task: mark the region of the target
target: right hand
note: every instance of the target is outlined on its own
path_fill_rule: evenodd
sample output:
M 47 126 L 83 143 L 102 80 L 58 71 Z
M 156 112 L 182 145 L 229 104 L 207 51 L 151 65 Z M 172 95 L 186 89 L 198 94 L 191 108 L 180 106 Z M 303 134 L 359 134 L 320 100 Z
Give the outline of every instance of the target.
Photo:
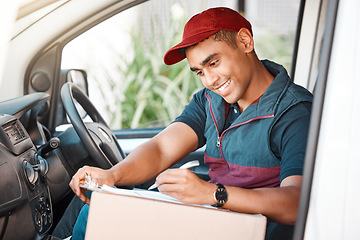
M 87 166 L 85 166 L 81 168 L 73 175 L 72 179 L 69 184 L 70 187 L 73 191 L 81 200 L 87 204 L 90 204 L 90 200 L 85 194 L 86 189 L 80 188 L 79 184 L 84 184 L 86 175 L 86 172 L 88 172 L 93 180 L 94 181 L 100 186 L 104 185 L 105 184 L 109 186 L 114 186 L 115 182 L 113 175 L 107 170 L 104 170 L 99 168 Z

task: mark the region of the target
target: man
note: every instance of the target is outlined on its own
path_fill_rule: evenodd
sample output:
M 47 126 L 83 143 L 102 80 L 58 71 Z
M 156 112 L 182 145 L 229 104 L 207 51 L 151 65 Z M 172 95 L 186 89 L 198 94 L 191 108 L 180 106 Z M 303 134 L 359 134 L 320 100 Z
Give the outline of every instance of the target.
M 174 64 L 186 58 L 192 71 L 199 76 L 205 88 L 196 93 L 181 115 L 161 133 L 135 150 L 124 160 L 108 170 L 90 167 L 81 168 L 73 177 L 69 185 L 80 199 L 89 204 L 90 200 L 79 186 L 83 182 L 87 171 L 100 185 L 105 184 L 110 186 L 138 184 L 157 176 L 156 183 L 160 192 L 171 196 L 185 203 L 215 205 L 238 212 L 263 214 L 272 222 L 268 224 L 267 238 L 272 238 L 274 226 L 284 226 L 293 225 L 296 221 L 302 177 L 303 165 L 310 115 L 312 96 L 308 91 L 292 83 L 283 67 L 269 61 L 260 61 L 255 52 L 251 24 L 237 12 L 227 8 L 212 8 L 192 17 L 185 26 L 182 42 L 172 48 L 165 54 L 164 62 L 169 65 Z M 203 181 L 190 171 L 182 169 L 167 169 L 190 153 L 206 144 L 205 162 L 209 167 L 210 182 Z M 75 227 L 73 238 L 78 236 L 79 227 L 84 235 L 86 219 L 86 210 L 79 218 Z M 216 196 L 215 192 L 227 193 Z

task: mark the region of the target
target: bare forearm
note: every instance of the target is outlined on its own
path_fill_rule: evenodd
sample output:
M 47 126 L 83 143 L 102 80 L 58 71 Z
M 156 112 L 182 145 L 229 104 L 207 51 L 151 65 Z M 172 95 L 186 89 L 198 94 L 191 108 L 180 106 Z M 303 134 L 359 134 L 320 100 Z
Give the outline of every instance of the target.
M 300 195 L 302 176 L 295 175 L 285 178 L 280 185 L 280 187 L 274 188 L 269 188 L 247 189 L 237 187 L 225 186 L 228 193 L 228 200 L 223 207 L 236 212 L 255 214 L 261 214 L 276 222 L 286 224 L 295 224 L 297 216 L 299 199 Z M 202 196 L 208 196 L 199 204 L 215 204 L 216 202 L 213 196 L 214 191 L 217 188 L 215 184 L 208 183 L 203 185 L 204 189 Z
M 163 161 L 161 156 L 161 152 L 153 141 L 150 140 L 137 148 L 130 154 L 121 162 L 110 169 L 110 171 L 113 175 L 115 180 L 115 185 L 129 185 L 141 183 L 146 181 L 158 175 L 162 171 L 170 166 L 172 164 L 169 162 Z
M 227 187 L 229 195 L 229 201 L 223 206 L 233 211 L 254 214 L 262 214 L 272 220 L 280 223 L 289 224 L 295 224 L 296 218 L 297 217 L 298 203 L 300 192 L 300 187 L 294 186 L 285 186 L 287 187 L 255 189 L 251 190 L 233 187 Z
M 194 131 L 186 125 L 182 123 L 173 123 L 163 131 L 147 142 L 137 148 L 124 160 L 109 170 L 114 176 L 116 185 L 125 185 L 141 183 L 146 181 L 156 176 L 160 173 L 186 156 L 197 147 L 197 137 Z

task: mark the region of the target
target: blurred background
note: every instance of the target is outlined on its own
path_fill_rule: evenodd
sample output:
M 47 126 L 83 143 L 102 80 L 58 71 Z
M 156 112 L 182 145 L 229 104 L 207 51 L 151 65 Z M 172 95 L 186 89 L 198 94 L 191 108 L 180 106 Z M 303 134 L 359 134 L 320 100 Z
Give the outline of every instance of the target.
M 90 98 L 112 129 L 141 128 L 152 128 L 163 127 L 169 124 L 175 117 L 179 115 L 194 93 L 203 87 L 200 80 L 189 69 L 186 60 L 172 66 L 166 66 L 163 62 L 163 56 L 166 51 L 181 40 L 183 28 L 187 20 L 195 14 L 211 7 L 226 6 L 238 11 L 246 17 L 252 24 L 255 43 L 255 49 L 260 59 L 269 59 L 283 65 L 290 72 L 300 0 L 244 0 L 240 1 L 230 0 L 203 0 L 199 1 L 187 0 L 156 0 L 146 2 L 116 15 L 85 32 L 67 44 L 63 51 L 62 58 L 62 69 L 76 68 L 86 70 L 88 77 Z

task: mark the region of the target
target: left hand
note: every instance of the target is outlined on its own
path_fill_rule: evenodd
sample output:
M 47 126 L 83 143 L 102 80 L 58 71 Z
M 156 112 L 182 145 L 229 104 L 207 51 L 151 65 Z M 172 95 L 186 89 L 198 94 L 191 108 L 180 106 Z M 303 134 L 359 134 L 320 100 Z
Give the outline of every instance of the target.
M 171 196 L 184 203 L 195 204 L 208 204 L 212 205 L 216 203 L 213 197 L 213 194 L 216 189 L 217 188 L 215 184 L 209 183 L 203 180 L 198 177 L 194 173 L 187 169 L 168 169 L 160 174 L 156 179 L 156 183 L 158 186 L 158 190 L 162 193 Z

